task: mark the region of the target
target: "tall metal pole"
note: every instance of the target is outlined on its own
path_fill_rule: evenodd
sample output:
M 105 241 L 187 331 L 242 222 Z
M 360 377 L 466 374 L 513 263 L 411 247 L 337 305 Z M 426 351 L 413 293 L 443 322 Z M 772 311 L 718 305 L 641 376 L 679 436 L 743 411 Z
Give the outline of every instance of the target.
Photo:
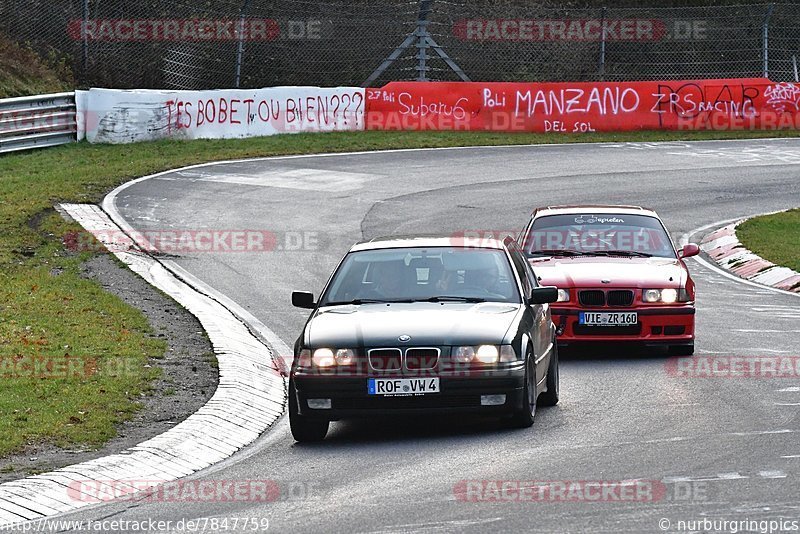
M 768 50 L 769 39 L 768 38 L 768 32 L 770 19 L 774 9 L 774 4 L 770 4 L 764 19 L 763 26 L 763 44 L 762 42 L 763 50 L 763 77 L 768 79 L 769 75 Z
M 428 56 L 427 51 L 429 47 L 428 40 L 428 16 L 430 12 L 432 0 L 421 0 L 420 5 L 417 23 L 417 46 L 418 72 L 417 81 L 428 81 L 427 74 L 427 62 Z
M 245 25 L 245 19 L 251 0 L 245 0 L 241 10 L 237 30 L 238 28 L 238 38 L 235 68 L 235 74 L 234 87 L 238 89 L 240 87 L 242 63 L 243 61 Z
M 607 8 L 603 6 L 601 14 L 601 39 L 600 48 L 599 69 L 600 81 L 604 80 L 605 72 L 606 39 L 607 39 L 605 22 L 606 18 Z
M 403 53 L 411 47 L 416 46 L 418 51 L 417 56 L 418 64 L 416 68 L 419 72 L 417 80 L 427 81 L 427 60 L 431 58 L 426 53 L 431 48 L 462 81 L 470 81 L 470 79 L 453 59 L 451 59 L 438 43 L 433 38 L 428 30 L 428 16 L 431 9 L 432 0 L 420 0 L 420 9 L 418 15 L 416 28 L 403 41 L 372 73 L 360 86 L 368 87 L 374 82 L 396 61 L 401 57 Z
M 88 24 L 89 14 L 89 0 L 83 0 L 82 13 L 83 24 L 82 31 L 82 59 L 83 83 L 86 83 L 88 64 L 88 37 L 86 29 Z

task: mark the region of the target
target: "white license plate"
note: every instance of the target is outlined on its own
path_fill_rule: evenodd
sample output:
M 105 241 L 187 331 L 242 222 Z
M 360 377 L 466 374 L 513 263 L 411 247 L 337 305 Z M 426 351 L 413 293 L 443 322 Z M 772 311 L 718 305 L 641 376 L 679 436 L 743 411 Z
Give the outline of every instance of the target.
M 624 326 L 635 325 L 638 321 L 638 317 L 636 312 L 580 312 L 579 319 L 579 324 L 590 326 Z
M 371 395 L 409 396 L 436 393 L 440 393 L 439 384 L 439 378 L 405 378 L 401 379 L 387 378 L 372 378 L 368 380 L 368 394 Z

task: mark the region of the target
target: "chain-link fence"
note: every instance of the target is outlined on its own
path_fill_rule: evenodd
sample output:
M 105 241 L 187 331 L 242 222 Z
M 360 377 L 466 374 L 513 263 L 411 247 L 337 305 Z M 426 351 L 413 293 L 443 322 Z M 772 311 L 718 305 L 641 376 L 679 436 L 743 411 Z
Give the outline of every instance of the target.
M 689 7 L 546 7 L 521 0 L 328 0 L 204 0 L 4 0 L 0 6 L 0 31 L 46 56 L 68 60 L 80 85 L 125 88 L 178 88 L 193 89 L 290 85 L 381 85 L 389 80 L 558 81 L 626 80 L 768 76 L 779 81 L 795 81 L 800 44 L 800 4 L 762 4 Z

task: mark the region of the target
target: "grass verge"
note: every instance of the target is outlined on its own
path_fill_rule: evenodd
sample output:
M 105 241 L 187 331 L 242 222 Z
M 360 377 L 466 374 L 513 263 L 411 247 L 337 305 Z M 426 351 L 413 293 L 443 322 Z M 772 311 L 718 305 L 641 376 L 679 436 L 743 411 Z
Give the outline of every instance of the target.
M 181 166 L 218 160 L 295 154 L 407 148 L 577 142 L 649 142 L 796 136 L 797 132 L 639 132 L 612 134 L 562 135 L 443 132 L 342 132 L 326 134 L 301 134 L 239 140 L 171 141 L 115 146 L 80 144 L 0 157 L 0 456 L 19 451 L 31 443 L 47 442 L 66 447 L 77 445 L 99 446 L 115 435 L 115 425 L 130 417 L 157 372 L 147 365 L 148 359 L 162 357 L 166 344 L 152 337 L 143 315 L 80 276 L 80 266 L 90 253 L 75 254 L 65 249 L 61 237 L 80 228 L 63 221 L 51 208 L 58 202 L 98 202 L 109 189 L 132 178 Z M 91 369 L 78 376 L 32 378 L 18 375 L 20 363 L 37 359 L 55 364 L 77 358 Z
M 753 218 L 738 226 L 736 232 L 739 239 L 747 248 L 763 258 L 781 266 L 788 267 L 800 273 L 800 209 L 793 209 L 785 212 Z

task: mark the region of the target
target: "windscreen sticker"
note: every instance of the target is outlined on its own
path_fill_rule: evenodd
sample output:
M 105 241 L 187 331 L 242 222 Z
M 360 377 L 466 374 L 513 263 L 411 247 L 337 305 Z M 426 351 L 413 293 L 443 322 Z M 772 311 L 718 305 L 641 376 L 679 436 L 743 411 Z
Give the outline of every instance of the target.
M 593 215 L 580 215 L 574 219 L 576 224 L 593 224 L 597 223 L 606 224 L 612 223 L 617 224 L 624 224 L 625 222 L 622 218 L 616 217 L 597 217 Z

